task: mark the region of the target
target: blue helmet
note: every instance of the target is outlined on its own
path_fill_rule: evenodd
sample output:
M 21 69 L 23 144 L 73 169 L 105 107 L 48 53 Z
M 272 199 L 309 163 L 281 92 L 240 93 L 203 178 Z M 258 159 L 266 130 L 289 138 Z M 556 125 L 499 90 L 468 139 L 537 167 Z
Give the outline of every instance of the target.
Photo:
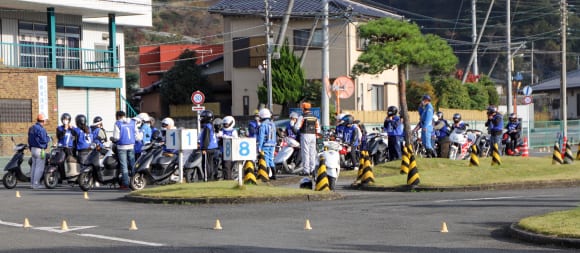
M 431 101 L 431 97 L 428 95 L 426 94 L 422 96 L 422 100 L 427 100 Z

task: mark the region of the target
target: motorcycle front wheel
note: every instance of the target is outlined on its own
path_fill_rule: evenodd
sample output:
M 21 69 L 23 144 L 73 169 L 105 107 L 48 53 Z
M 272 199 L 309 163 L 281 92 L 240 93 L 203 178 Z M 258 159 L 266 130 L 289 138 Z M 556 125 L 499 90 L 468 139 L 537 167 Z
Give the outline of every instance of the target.
M 147 184 L 147 180 L 144 174 L 142 173 L 137 173 L 131 177 L 130 182 L 130 188 L 133 190 L 141 190 L 145 188 Z
M 43 180 L 46 187 L 46 188 L 51 189 L 57 188 L 56 187 L 58 183 L 58 174 L 56 170 L 52 172 L 46 172 L 44 176 L 44 180 Z
M 84 172 L 80 174 L 78 179 L 80 188 L 84 191 L 88 191 L 92 188 L 94 181 L 94 180 L 91 173 L 89 172 Z
M 17 183 L 15 172 L 11 171 L 9 172 L 7 172 L 3 177 L 3 182 L 4 186 L 8 189 L 12 189 L 16 187 Z

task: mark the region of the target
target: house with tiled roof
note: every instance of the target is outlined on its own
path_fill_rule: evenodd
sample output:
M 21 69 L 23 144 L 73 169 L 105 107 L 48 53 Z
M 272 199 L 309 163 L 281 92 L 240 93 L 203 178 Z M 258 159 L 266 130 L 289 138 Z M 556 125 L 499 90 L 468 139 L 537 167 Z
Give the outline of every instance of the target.
M 561 104 L 560 100 L 561 86 L 560 82 L 561 78 L 558 76 L 544 81 L 532 86 L 534 101 L 536 110 L 540 110 L 549 112 L 552 119 L 562 119 L 560 106 Z M 566 78 L 567 83 L 566 87 L 567 99 L 567 119 L 580 119 L 580 70 L 575 70 L 567 73 Z M 541 100 L 535 99 L 541 97 Z
M 258 86 L 264 81 L 264 74 L 258 69 L 266 58 L 265 16 L 265 0 L 223 0 L 209 8 L 209 12 L 222 15 L 224 20 L 224 80 L 230 83 L 232 88 L 232 115 L 250 115 L 259 105 L 257 93 Z M 385 17 L 400 19 L 399 15 L 371 6 L 348 0 L 329 0 L 329 35 L 330 83 L 340 76 L 350 76 L 352 68 L 364 48 L 364 42 L 359 38 L 357 27 L 366 21 Z M 303 66 L 307 80 L 320 80 L 322 75 L 322 0 L 295 0 L 286 32 L 284 36 L 298 57 L 304 57 Z M 399 105 L 397 84 L 398 80 L 396 68 L 377 75 L 362 75 L 353 80 L 353 86 L 349 96 L 340 100 L 340 107 L 344 110 L 384 110 L 390 105 Z M 271 26 L 274 39 L 278 37 L 282 19 L 288 7 L 288 1 L 269 1 Z M 274 106 L 275 113 L 279 113 L 280 107 Z M 335 96 L 331 95 L 331 102 L 335 102 Z

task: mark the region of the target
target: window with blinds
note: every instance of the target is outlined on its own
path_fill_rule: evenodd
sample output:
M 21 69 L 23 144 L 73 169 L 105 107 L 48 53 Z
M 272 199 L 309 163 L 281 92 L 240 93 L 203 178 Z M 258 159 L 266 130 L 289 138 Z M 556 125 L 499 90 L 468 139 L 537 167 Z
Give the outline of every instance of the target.
M 0 122 L 32 122 L 32 100 L 28 99 L 0 99 Z

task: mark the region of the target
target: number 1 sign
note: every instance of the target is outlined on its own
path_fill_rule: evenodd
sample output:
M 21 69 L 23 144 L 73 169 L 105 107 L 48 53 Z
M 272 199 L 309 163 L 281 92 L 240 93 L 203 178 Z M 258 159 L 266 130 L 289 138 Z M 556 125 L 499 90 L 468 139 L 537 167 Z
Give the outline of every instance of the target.
M 193 129 L 171 129 L 166 131 L 166 136 L 165 144 L 168 149 L 185 150 L 192 150 L 197 148 L 197 130 Z

